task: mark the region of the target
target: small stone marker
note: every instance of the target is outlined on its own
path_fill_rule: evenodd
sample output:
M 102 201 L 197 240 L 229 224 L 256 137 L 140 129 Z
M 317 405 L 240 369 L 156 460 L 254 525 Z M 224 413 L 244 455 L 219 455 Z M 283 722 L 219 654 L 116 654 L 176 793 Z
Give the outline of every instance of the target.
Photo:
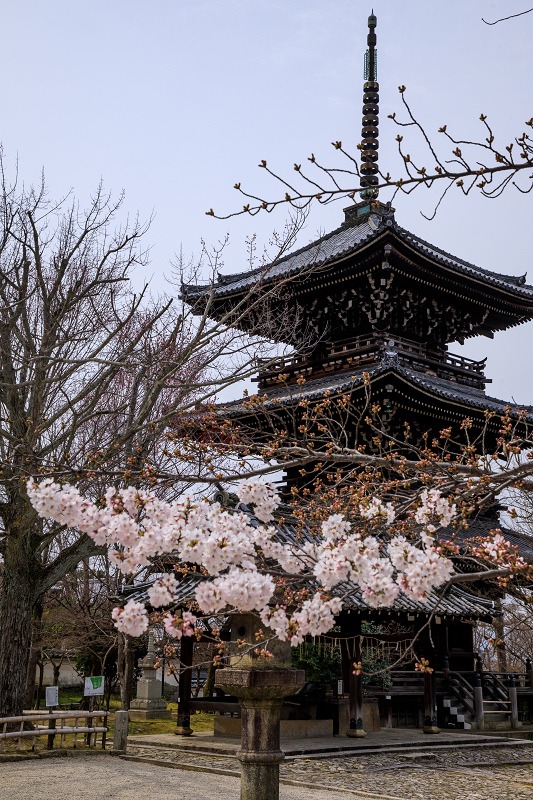
M 148 642 L 148 652 L 144 659 L 140 659 L 138 663 L 142 670 L 142 676 L 137 683 L 137 698 L 130 703 L 130 719 L 138 719 L 170 718 L 172 712 L 167 707 L 167 702 L 161 698 L 162 690 L 161 681 L 157 679 L 156 663 L 153 632 L 150 630 Z
M 114 726 L 113 751 L 126 752 L 127 748 L 128 725 L 129 717 L 129 711 L 115 711 Z

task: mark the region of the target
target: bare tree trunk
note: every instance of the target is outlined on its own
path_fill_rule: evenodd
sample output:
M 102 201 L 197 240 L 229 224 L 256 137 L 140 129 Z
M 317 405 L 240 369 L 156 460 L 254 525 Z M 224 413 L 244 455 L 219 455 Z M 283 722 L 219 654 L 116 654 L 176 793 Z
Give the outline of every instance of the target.
M 505 633 L 504 620 L 503 616 L 496 616 L 493 624 L 495 632 L 496 642 L 502 642 L 496 645 L 496 650 L 498 666 L 498 672 L 507 672 L 508 668 L 507 655 L 505 641 Z M 497 607 L 501 612 L 501 601 L 499 598 L 496 602 Z
M 14 536 L 8 540 L 4 556 L 4 571 L 0 597 L 0 716 L 20 716 L 23 708 L 31 640 L 33 610 L 35 601 L 34 592 L 34 584 L 31 573 L 32 566 L 25 551 L 25 541 Z
M 34 609 L 33 616 L 32 639 L 26 681 L 24 696 L 24 708 L 29 709 L 33 708 L 35 697 L 37 664 L 38 664 L 40 653 L 42 619 L 43 607 L 42 602 L 38 602 Z
M 117 672 L 120 684 L 121 704 L 121 710 L 129 710 L 132 698 L 133 690 L 134 666 L 134 656 L 135 650 L 132 637 L 119 633 L 118 638 Z
M 61 658 L 59 662 L 60 663 L 55 664 L 57 663 L 52 662 L 53 672 L 53 686 L 58 686 L 59 682 L 60 672 L 62 664 L 63 659 Z
M 129 710 L 133 694 L 134 676 L 134 665 L 135 647 L 132 636 L 126 635 L 125 662 L 125 681 L 124 703 L 123 710 Z
M 117 676 L 119 684 L 120 693 L 121 697 L 121 704 L 123 701 L 124 672 L 124 649 L 125 641 L 124 643 L 125 636 L 119 631 L 117 638 Z
M 36 694 L 34 708 L 39 710 L 42 696 L 43 683 L 44 673 L 44 658 L 42 658 L 38 661 L 39 675 L 39 679 Z

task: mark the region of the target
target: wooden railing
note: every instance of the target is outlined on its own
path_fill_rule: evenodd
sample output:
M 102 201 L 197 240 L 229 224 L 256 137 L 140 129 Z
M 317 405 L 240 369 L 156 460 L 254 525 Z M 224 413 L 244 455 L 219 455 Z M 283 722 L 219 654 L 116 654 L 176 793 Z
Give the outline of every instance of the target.
M 52 750 L 56 735 L 60 737 L 60 747 L 63 747 L 64 737 L 70 734 L 74 735 L 73 747 L 76 748 L 79 734 L 85 734 L 89 748 L 97 745 L 97 734 L 101 733 L 101 747 L 105 749 L 107 730 L 108 732 L 107 721 L 108 712 L 104 710 L 95 711 L 81 711 L 54 713 L 31 713 L 18 716 L 0 718 L 0 753 L 3 752 L 6 740 L 17 739 L 17 751 L 20 751 L 22 739 L 33 738 L 32 749 L 35 748 L 36 739 L 41 736 L 48 736 L 47 749 Z M 34 729 L 24 730 L 25 723 L 39 723 Z M 93 723 L 98 718 L 103 718 L 104 725 L 98 726 Z M 66 720 L 74 721 L 74 724 L 65 725 Z M 17 725 L 18 730 L 7 730 Z M 61 725 L 57 727 L 57 721 L 61 721 Z
M 307 379 L 322 373 L 341 372 L 348 369 L 359 369 L 374 363 L 378 363 L 386 350 L 394 351 L 397 355 L 399 364 L 413 368 L 417 371 L 483 389 L 485 384 L 491 382 L 483 376 L 486 359 L 479 361 L 449 353 L 443 349 L 433 349 L 423 344 L 387 334 L 369 334 L 351 339 L 329 343 L 322 357 L 314 359 L 298 353 L 270 362 L 257 378 L 261 389 L 281 382 L 294 383 L 299 375 Z
M 437 687 L 442 691 L 450 692 L 468 711 L 473 716 L 475 716 L 475 705 L 474 690 L 472 685 L 461 673 L 453 671 L 449 671 L 446 676 L 442 673 L 437 673 L 438 682 Z

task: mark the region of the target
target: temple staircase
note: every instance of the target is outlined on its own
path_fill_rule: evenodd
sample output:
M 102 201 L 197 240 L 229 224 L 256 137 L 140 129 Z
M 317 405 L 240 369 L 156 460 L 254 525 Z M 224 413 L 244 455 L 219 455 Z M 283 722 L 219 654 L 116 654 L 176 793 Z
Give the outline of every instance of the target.
M 508 686 L 503 682 L 498 674 L 491 672 L 482 672 L 482 687 L 477 679 L 477 673 L 466 676 L 457 672 L 450 672 L 447 678 L 442 677 L 439 682 L 446 724 L 450 727 L 467 730 L 478 727 L 476 720 L 479 716 L 483 716 L 485 728 L 511 727 L 512 703 Z M 482 712 L 480 715 L 478 706 L 482 700 Z M 476 698 L 476 682 L 478 687 Z

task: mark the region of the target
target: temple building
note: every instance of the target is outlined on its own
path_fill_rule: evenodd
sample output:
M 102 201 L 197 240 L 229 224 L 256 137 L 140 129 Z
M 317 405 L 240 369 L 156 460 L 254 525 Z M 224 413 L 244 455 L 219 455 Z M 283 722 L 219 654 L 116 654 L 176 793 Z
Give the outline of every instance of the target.
M 220 277 L 214 287 L 184 286 L 184 298 L 202 311 L 209 296 L 211 316 L 219 318 L 239 306 L 239 327 L 256 331 L 257 313 L 243 314 L 242 305 L 259 287 L 267 299 L 270 317 L 291 320 L 279 325 L 280 336 L 292 335 L 293 354 L 268 365 L 257 375 L 258 389 L 265 409 L 275 409 L 278 422 L 294 417 L 295 396 L 317 403 L 327 394 L 332 398 L 350 394 L 352 429 L 347 431 L 347 446 L 359 446 L 373 435 L 356 421 L 368 406 L 364 375 L 369 374 L 372 403 L 380 406 L 380 424 L 386 433 L 402 437 L 408 424 L 410 441 L 419 445 L 426 435 L 430 440 L 447 427 L 459 438 L 462 421 L 470 419 L 470 440 L 478 438 L 478 450 L 493 452 L 500 424 L 498 417 L 514 404 L 486 393 L 485 359 L 478 362 L 449 350 L 449 346 L 475 336 L 489 336 L 533 319 L 533 286 L 527 285 L 525 275 L 512 276 L 491 272 L 433 246 L 399 225 L 393 207 L 378 201 L 378 185 L 379 87 L 376 78 L 376 17 L 369 17 L 368 51 L 365 60 L 361 157 L 361 201 L 346 208 L 339 227 L 301 249 L 283 257 L 267 268 Z M 261 423 L 252 420 L 240 401 L 226 405 L 227 414 L 261 428 Z M 306 485 L 297 467 L 286 474 L 286 487 Z M 526 420 L 533 420 L 532 409 L 527 409 Z M 275 325 L 269 335 L 276 341 Z M 493 412 L 495 418 L 487 420 L 487 412 Z
M 264 367 L 258 374 L 258 394 L 262 396 L 265 410 L 275 407 L 278 421 L 294 414 L 295 396 L 317 403 L 326 396 L 333 398 L 348 394 L 354 422 L 346 433 L 348 446 L 372 445 L 355 421 L 368 405 L 368 392 L 381 409 L 380 422 L 385 432 L 396 436 L 408 429 L 415 445 L 449 427 L 459 438 L 463 420 L 470 419 L 470 437 L 484 436 L 478 447 L 494 452 L 502 415 L 508 407 L 516 415 L 521 409 L 486 392 L 485 363 L 450 352 L 449 346 L 475 336 L 489 336 L 533 319 L 533 286 L 526 284 L 525 275 L 510 276 L 489 271 L 435 247 L 401 226 L 392 207 L 377 200 L 379 97 L 375 54 L 377 18 L 370 16 L 363 103 L 361 201 L 347 207 L 338 227 L 314 242 L 280 259 L 269 268 L 220 277 L 214 287 L 186 286 L 182 292 L 187 301 L 202 310 L 209 295 L 210 313 L 215 319 L 236 308 L 259 283 L 263 292 L 282 284 L 284 292 L 270 296 L 270 313 L 291 315 L 294 354 Z M 364 725 L 421 725 L 430 733 L 441 727 L 488 727 L 491 717 L 515 726 L 533 712 L 533 670 L 530 661 L 516 678 L 518 687 L 501 674 L 486 673 L 473 648 L 473 627 L 480 621 L 491 623 L 499 613 L 500 593 L 490 586 L 477 586 L 467 591 L 454 586 L 440 602 L 429 627 L 424 627 L 438 598 L 435 592 L 424 605 L 400 596 L 391 609 L 369 609 L 355 585 L 347 597 L 335 631 L 321 641 L 336 642 L 342 653 L 343 691 L 336 691 L 327 710 L 325 700 L 291 705 L 293 718 L 308 716 L 311 705 L 316 719 L 329 714 L 332 733 L 364 734 Z M 416 656 L 427 658 L 434 670 L 430 677 L 416 672 L 411 658 L 393 671 L 389 682 L 364 687 L 350 665 L 361 658 L 362 649 L 375 648 L 377 660 L 392 662 L 417 635 Z M 485 535 L 500 524 L 495 509 L 475 519 L 468 535 Z M 225 405 L 225 413 L 247 422 L 251 416 L 241 400 Z M 526 558 L 533 560 L 533 549 L 527 537 L 505 532 Z M 311 485 L 296 467 L 285 474 L 286 488 Z M 296 533 L 289 521 L 277 525 L 280 540 L 289 541 Z M 183 582 L 183 602 L 192 597 L 197 577 Z M 338 709 L 343 692 L 349 711 L 344 729 Z M 241 315 L 240 327 L 252 330 L 255 320 Z M 218 698 L 216 708 L 223 712 L 232 700 Z M 184 695 L 181 707 L 182 718 L 192 706 Z M 523 419 L 533 421 L 533 408 L 526 408 Z M 255 422 L 258 437 L 262 435 L 260 413 Z

